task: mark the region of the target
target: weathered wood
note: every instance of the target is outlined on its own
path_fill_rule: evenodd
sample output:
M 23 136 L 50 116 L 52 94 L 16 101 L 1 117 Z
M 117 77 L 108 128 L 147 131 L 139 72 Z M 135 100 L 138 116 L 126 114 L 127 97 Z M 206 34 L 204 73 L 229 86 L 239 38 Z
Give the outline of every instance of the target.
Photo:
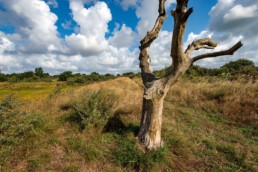
M 210 53 L 199 55 L 192 58 L 192 62 L 193 62 L 206 58 L 208 58 L 222 56 L 229 55 L 233 55 L 234 53 L 235 52 L 244 45 L 242 43 L 240 40 L 239 42 L 235 44 L 235 45 L 228 49 L 223 51 L 221 51 Z
M 176 9 L 172 10 L 171 14 L 174 18 L 174 27 L 170 53 L 172 60 L 172 64 L 166 74 L 160 78 L 156 78 L 152 72 L 149 51 L 150 46 L 157 37 L 167 16 L 165 6 L 165 0 L 159 0 L 159 15 L 152 30 L 148 32 L 141 42 L 139 59 L 144 89 L 142 109 L 142 114 L 140 128 L 138 135 L 138 138 L 143 145 L 148 149 L 155 150 L 162 146 L 163 144 L 161 137 L 162 119 L 163 104 L 165 96 L 166 96 L 171 86 L 175 84 L 184 74 L 191 65 L 196 61 L 204 58 L 221 56 L 222 55 L 228 55 L 232 54 L 242 46 L 241 42 L 236 44 L 228 50 L 205 54 L 190 58 L 193 51 L 203 48 L 210 49 L 214 49 L 218 44 L 207 38 L 194 41 L 184 52 L 183 45 L 183 38 L 188 18 L 193 13 L 193 8 L 187 9 L 188 0 L 177 0 L 177 4 Z

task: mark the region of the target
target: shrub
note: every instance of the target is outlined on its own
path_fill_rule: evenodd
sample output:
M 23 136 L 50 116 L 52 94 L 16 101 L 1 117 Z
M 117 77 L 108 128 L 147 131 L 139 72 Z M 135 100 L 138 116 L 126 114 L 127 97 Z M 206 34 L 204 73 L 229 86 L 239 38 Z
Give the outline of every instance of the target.
M 132 72 L 128 72 L 126 73 L 125 73 L 121 76 L 132 78 L 136 76 L 136 74 Z
M 84 76 L 80 75 L 81 76 L 76 76 L 68 78 L 67 81 L 69 84 L 83 84 L 87 82 L 86 78 Z
M 207 75 L 207 73 L 208 69 L 195 65 L 191 66 L 186 72 L 186 76 L 193 77 L 199 76 L 203 76 Z
M 14 95 L 9 95 L 1 102 L 0 107 L 0 165 L 4 164 L 7 157 L 10 156 L 16 146 L 20 144 L 22 141 L 26 141 L 30 142 L 32 140 L 31 139 L 35 138 L 35 134 L 43 128 L 44 124 L 42 116 L 36 114 L 30 115 L 20 111 L 19 108 L 21 104 Z M 24 146 L 29 146 L 26 144 L 24 144 Z
M 105 90 L 100 90 L 88 96 L 86 92 L 86 101 L 82 103 L 78 103 L 71 107 L 75 110 L 72 114 L 68 116 L 67 120 L 78 124 L 79 124 L 80 131 L 81 130 L 92 128 L 98 128 L 103 129 L 108 120 L 112 113 L 111 110 L 113 105 L 115 101 L 115 96 L 111 93 L 105 92 Z
M 230 63 L 227 63 L 220 68 L 221 69 L 224 71 L 233 72 L 237 71 L 246 67 L 255 67 L 254 64 L 251 60 L 245 59 L 239 59 L 239 60 L 228 62 Z
M 17 126 L 19 123 L 16 118 L 19 113 L 17 109 L 20 104 L 19 103 L 14 95 L 9 95 L 4 99 L 0 105 L 0 129 L 1 137 L 1 141 L 2 143 L 5 138 L 5 134 L 8 133 L 8 130 L 12 130 L 12 128 L 13 126 Z M 10 131 L 12 132 L 14 131 Z M 11 133 L 13 134 L 15 133 Z
M 39 68 L 35 68 L 35 75 L 40 77 L 44 77 L 44 72 L 42 68 L 40 66 Z
M 70 77 L 72 77 L 72 72 L 70 71 L 66 71 L 62 73 L 58 76 L 58 80 L 61 81 L 68 81 L 66 80 Z

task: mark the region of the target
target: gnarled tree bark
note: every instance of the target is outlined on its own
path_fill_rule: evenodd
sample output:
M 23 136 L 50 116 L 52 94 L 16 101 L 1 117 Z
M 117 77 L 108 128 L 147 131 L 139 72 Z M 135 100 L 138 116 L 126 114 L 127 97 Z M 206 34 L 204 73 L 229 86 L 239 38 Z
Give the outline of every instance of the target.
M 188 0 L 177 0 L 177 4 L 176 9 L 172 10 L 171 14 L 174 18 L 174 27 L 171 48 L 171 52 L 172 64 L 166 74 L 159 78 L 155 77 L 152 70 L 149 52 L 150 45 L 157 37 L 167 16 L 165 6 L 165 0 L 159 0 L 159 10 L 158 8 L 159 15 L 152 30 L 146 34 L 140 43 L 140 53 L 139 57 L 144 89 L 142 108 L 142 114 L 139 133 L 138 134 L 138 138 L 145 147 L 151 150 L 155 150 L 163 145 L 163 142 L 161 138 L 162 116 L 164 99 L 172 85 L 176 83 L 179 79 L 195 61 L 206 58 L 227 55 L 231 55 L 243 45 L 239 42 L 229 49 L 227 50 L 204 54 L 193 57 L 191 55 L 193 51 L 201 49 L 214 49 L 218 44 L 209 39 L 202 39 L 195 41 L 184 51 L 183 46 L 183 38 L 188 18 L 194 10 L 191 8 L 187 10 Z

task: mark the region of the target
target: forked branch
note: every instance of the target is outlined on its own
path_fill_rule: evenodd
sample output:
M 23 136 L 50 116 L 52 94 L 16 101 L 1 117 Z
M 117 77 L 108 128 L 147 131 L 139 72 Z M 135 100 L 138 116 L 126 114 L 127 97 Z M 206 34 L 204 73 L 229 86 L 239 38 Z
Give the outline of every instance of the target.
M 167 16 L 166 17 L 165 5 L 165 1 L 167 0 L 159 0 L 159 15 L 156 21 L 154 26 L 151 31 L 146 34 L 146 35 L 140 43 L 141 43 L 140 49 L 142 49 L 146 47 L 149 47 L 151 44 L 157 37 Z
M 159 15 L 154 26 L 150 32 L 147 32 L 146 36 L 144 37 L 140 43 L 141 44 L 139 48 L 140 48 L 140 54 L 139 58 L 140 62 L 140 66 L 142 73 L 142 78 L 144 82 L 144 83 L 149 81 L 152 77 L 152 73 L 150 61 L 149 52 L 149 48 L 153 41 L 157 38 L 160 31 L 167 16 L 166 14 L 165 5 L 165 1 L 167 0 L 159 0 L 159 11 L 158 9 Z
M 172 57 L 173 62 L 172 66 L 173 70 L 177 70 L 178 67 L 180 63 L 187 60 L 185 54 L 184 55 L 183 42 L 183 38 L 186 27 L 187 21 L 189 17 L 192 13 L 193 12 L 193 8 L 191 8 L 187 9 L 188 4 L 188 0 L 177 0 L 177 5 L 175 9 L 171 11 L 171 15 L 173 16 L 174 20 L 174 24 L 173 35 L 171 45 L 171 52 L 170 56 Z M 172 73 L 174 72 L 170 72 L 168 73 Z
M 235 51 L 236 51 L 243 46 L 242 42 L 240 40 L 239 42 L 235 44 L 235 45 L 228 49 L 223 51 L 221 51 L 210 53 L 203 54 L 196 56 L 191 59 L 192 63 L 193 63 L 198 60 L 206 58 L 215 57 L 229 55 L 233 55 Z
M 193 8 L 189 8 L 187 12 L 185 13 L 184 17 L 184 21 L 187 21 L 189 17 L 192 13 L 193 12 Z

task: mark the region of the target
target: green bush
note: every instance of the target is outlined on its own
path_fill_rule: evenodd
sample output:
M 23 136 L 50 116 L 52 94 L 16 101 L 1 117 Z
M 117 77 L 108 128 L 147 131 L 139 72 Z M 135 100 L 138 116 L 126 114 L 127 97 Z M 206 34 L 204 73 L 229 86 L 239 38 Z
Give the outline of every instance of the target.
M 44 72 L 42 68 L 40 67 L 38 68 L 36 68 L 35 71 L 35 75 L 40 77 L 44 77 Z
M 125 73 L 121 76 L 132 78 L 136 76 L 136 74 L 132 72 L 128 72 L 126 73 Z
M 103 129 L 108 120 L 111 116 L 112 115 L 111 110 L 115 100 L 116 99 L 112 93 L 105 92 L 105 90 L 101 90 L 99 91 L 94 93 L 90 95 L 85 94 L 85 99 L 83 99 L 83 103 L 77 103 L 71 107 L 75 110 L 74 111 L 71 115 L 68 116 L 67 120 L 71 122 L 73 122 L 79 124 L 79 126 L 80 130 L 89 129 L 94 127 L 95 128 Z
M 83 84 L 87 82 L 87 80 L 85 76 L 79 75 L 81 76 L 74 76 L 67 79 L 68 84 Z
M 203 76 L 207 75 L 208 69 L 195 65 L 191 66 L 186 72 L 186 76 L 190 77 Z
M 72 77 L 72 72 L 70 71 L 66 71 L 62 73 L 58 76 L 58 80 L 61 81 L 68 81 L 66 80 L 70 77 Z
M 3 72 L 2 74 L 0 70 L 0 82 L 4 82 L 8 80 L 7 79 L 6 75 L 4 75 Z
M 253 68 L 255 67 L 254 63 L 250 60 L 246 59 L 239 59 L 239 60 L 228 62 L 230 63 L 227 63 L 220 68 L 222 70 L 225 72 L 233 72 L 237 71 L 246 67 L 253 67 Z

